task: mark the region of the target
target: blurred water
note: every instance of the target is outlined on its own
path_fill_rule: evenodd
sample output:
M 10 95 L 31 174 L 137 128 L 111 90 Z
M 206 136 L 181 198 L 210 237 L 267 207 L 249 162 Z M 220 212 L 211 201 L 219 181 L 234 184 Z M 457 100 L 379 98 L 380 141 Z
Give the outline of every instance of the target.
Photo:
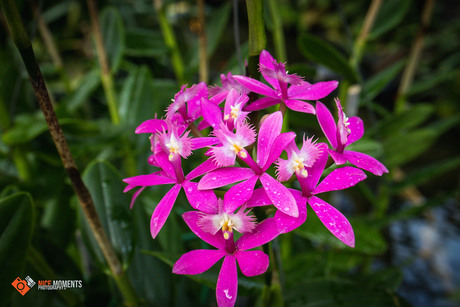
M 391 264 L 402 268 L 404 277 L 398 293 L 414 306 L 423 307 L 448 307 L 459 306 L 460 302 L 450 298 L 460 289 L 460 208 L 458 202 L 451 200 L 444 205 L 429 210 L 424 216 L 404 221 L 399 221 L 392 224 L 389 229 L 391 245 Z

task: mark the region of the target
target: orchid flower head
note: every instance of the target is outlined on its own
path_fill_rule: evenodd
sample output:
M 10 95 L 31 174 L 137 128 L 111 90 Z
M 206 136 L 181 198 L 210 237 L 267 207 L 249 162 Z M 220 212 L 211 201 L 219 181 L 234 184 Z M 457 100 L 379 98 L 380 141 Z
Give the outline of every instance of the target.
M 181 128 L 173 124 L 167 120 L 168 130 L 162 132 L 158 134 L 158 142 L 163 150 L 163 151 L 167 153 L 170 161 L 176 160 L 180 156 L 187 158 L 192 152 L 192 142 L 190 137 L 188 136 L 190 131 L 185 131 L 182 136 L 180 132 Z

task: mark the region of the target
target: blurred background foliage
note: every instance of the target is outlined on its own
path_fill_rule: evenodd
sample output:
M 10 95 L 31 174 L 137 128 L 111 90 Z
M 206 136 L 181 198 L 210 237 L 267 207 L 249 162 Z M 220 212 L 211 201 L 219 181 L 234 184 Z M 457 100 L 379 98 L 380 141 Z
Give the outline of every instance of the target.
M 271 266 L 266 276 L 240 280 L 237 306 L 455 306 L 460 300 L 460 261 L 457 256 L 460 250 L 459 170 L 460 72 L 460 5 L 454 1 L 421 1 L 399 0 L 372 1 L 379 4 L 370 27 L 365 26 L 371 1 L 308 0 L 265 0 L 264 11 L 268 50 L 279 60 L 287 62 L 289 70 L 305 77 L 306 81 L 339 80 L 341 85 L 335 93 L 345 104 L 348 117 L 357 114 L 363 118 L 366 129 L 365 137 L 354 148 L 378 158 L 389 168 L 390 175 L 372 177 L 346 192 L 329 193 L 328 200 L 349 218 L 356 234 L 356 249 L 347 248 L 328 232 L 313 213 L 309 211 L 307 222 L 293 233 L 283 235 L 272 243 Z M 71 151 L 93 197 L 100 218 L 141 304 L 153 306 L 214 306 L 217 269 L 192 277 L 172 275 L 171 266 L 186 250 L 205 247 L 187 228 L 179 215 L 190 209 L 183 194 L 157 240 L 151 239 L 148 228 L 151 212 L 167 190 L 162 186 L 146 190 L 130 212 L 130 195 L 123 194 L 122 178 L 153 171 L 147 163 L 150 143 L 145 135 L 134 135 L 134 128 L 146 119 L 160 117 L 182 84 L 192 84 L 205 79 L 211 84 L 220 84 L 220 73 L 244 74 L 242 64 L 248 53 L 248 19 L 245 1 L 204 1 L 205 24 L 200 17 L 199 1 L 123 0 L 97 1 L 97 15 L 108 64 L 105 68 L 98 55 L 97 36 L 85 1 L 16 1 Z M 108 267 L 83 215 L 49 134 L 18 52 L 9 36 L 5 18 L 1 14 L 0 42 L 0 304 L 45 306 L 76 305 L 120 305 L 125 300 L 110 276 Z M 9 285 L 16 276 L 36 279 L 82 279 L 84 288 L 64 291 L 31 291 L 23 298 Z M 298 134 L 321 135 L 315 117 L 289 111 L 289 127 Z M 200 39 L 205 33 L 206 65 L 200 60 Z M 187 168 L 191 169 L 201 161 L 199 153 L 188 158 Z M 324 101 L 332 109 L 332 96 Z

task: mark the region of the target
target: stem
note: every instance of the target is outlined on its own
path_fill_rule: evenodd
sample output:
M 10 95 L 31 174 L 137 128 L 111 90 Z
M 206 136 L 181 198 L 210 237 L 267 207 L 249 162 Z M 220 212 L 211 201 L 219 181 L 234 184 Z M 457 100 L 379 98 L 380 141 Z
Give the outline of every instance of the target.
M 244 74 L 244 65 L 242 57 L 241 49 L 240 44 L 239 25 L 238 10 L 238 0 L 233 0 L 233 24 L 234 36 L 235 44 L 236 54 L 238 61 L 238 66 L 240 70 L 240 74 Z
M 260 74 L 258 68 L 259 56 L 262 50 L 266 48 L 266 38 L 263 15 L 263 0 L 246 0 L 247 11 L 248 15 L 249 39 L 248 75 L 255 79 L 259 79 Z
M 101 70 L 101 79 L 104 91 L 107 101 L 110 115 L 112 123 L 116 125 L 120 123 L 120 119 L 119 117 L 116 97 L 114 88 L 113 83 L 113 77 L 109 67 L 108 61 L 106 55 L 104 44 L 99 23 L 97 8 L 94 0 L 87 0 L 87 3 L 89 11 L 94 34 L 96 47 L 98 56 L 98 60 Z
M 207 47 L 207 41 L 206 32 L 205 19 L 204 0 L 197 0 L 198 6 L 198 20 L 200 27 L 198 32 L 199 40 L 199 77 L 200 81 L 208 82 L 208 70 Z
M 154 7 L 158 17 L 160 26 L 166 46 L 170 49 L 171 53 L 173 69 L 177 79 L 180 84 L 185 84 L 186 80 L 184 74 L 184 67 L 182 59 L 175 35 L 173 30 L 166 17 L 162 0 L 153 0 Z
M 65 169 L 87 220 L 108 264 L 114 278 L 125 297 L 127 304 L 136 306 L 137 302 L 132 286 L 126 282 L 126 277 L 125 273 L 109 239 L 106 234 L 97 213 L 90 193 L 82 180 L 81 176 L 69 148 L 51 103 L 49 95 L 29 38 L 26 32 L 18 11 L 13 0 L 1 0 L 0 5 L 8 24 L 12 38 L 19 52 L 29 74 L 29 78 L 40 107 L 44 115 L 50 133 Z
M 434 0 L 426 0 L 425 5 L 423 9 L 421 23 L 416 37 L 409 54 L 409 58 L 402 75 L 400 86 L 399 85 L 395 106 L 395 112 L 399 113 L 405 110 L 407 107 L 406 95 L 411 85 L 414 78 L 415 72 L 418 66 L 425 39 L 430 22 L 434 6 Z
M 280 13 L 279 2 L 278 0 L 268 0 L 269 9 L 270 13 L 273 23 L 273 42 L 274 40 L 276 58 L 281 62 L 285 62 L 287 60 L 286 49 L 285 39 L 283 29 L 282 21 Z

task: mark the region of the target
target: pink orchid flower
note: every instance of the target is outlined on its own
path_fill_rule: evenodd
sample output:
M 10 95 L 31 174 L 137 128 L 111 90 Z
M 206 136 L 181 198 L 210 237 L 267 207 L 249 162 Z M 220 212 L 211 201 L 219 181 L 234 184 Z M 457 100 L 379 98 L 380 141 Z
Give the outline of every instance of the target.
M 248 94 L 250 91 L 245 87 L 238 83 L 233 77 L 232 73 L 229 71 L 227 75 L 221 74 L 222 87 L 216 86 L 210 87 L 209 92 L 210 96 L 210 100 L 216 104 L 219 104 L 226 99 L 229 93 L 233 89 L 239 94 Z
M 224 258 L 217 282 L 216 291 L 217 304 L 221 307 L 234 306 L 236 301 L 238 286 L 237 262 L 243 275 L 250 277 L 262 274 L 266 271 L 269 265 L 269 257 L 263 252 L 259 250 L 249 250 L 262 245 L 276 238 L 279 234 L 275 224 L 274 218 L 269 218 L 258 224 L 251 233 L 245 233 L 235 242 L 231 233 L 229 239 L 225 239 L 221 229 L 216 234 L 212 234 L 204 230 L 201 224 L 202 215 L 198 212 L 184 212 L 183 217 L 185 221 L 190 228 L 198 237 L 218 249 L 216 250 L 201 249 L 191 251 L 183 255 L 175 264 L 173 268 L 173 273 L 178 274 L 186 274 L 193 275 L 202 273 L 206 271 L 222 258 Z
M 198 189 L 203 190 L 213 189 L 237 182 L 242 181 L 229 189 L 224 198 L 225 211 L 234 211 L 243 203 L 251 197 L 256 183 L 259 180 L 273 203 L 278 209 L 287 214 L 296 217 L 298 216 L 298 210 L 295 200 L 287 188 L 275 179 L 265 172 L 280 155 L 284 149 L 295 137 L 295 133 L 291 132 L 285 133 L 281 133 L 282 123 L 282 115 L 279 110 L 266 118 L 261 125 L 259 132 L 257 143 L 257 158 L 255 162 L 249 153 L 245 152 L 245 155 L 239 155 L 242 160 L 249 165 L 250 168 L 240 167 L 228 167 L 217 169 L 204 175 L 198 184 Z
M 253 102 L 244 109 L 250 111 L 260 110 L 283 102 L 288 108 L 299 112 L 315 114 L 315 108 L 310 104 L 302 100 L 317 100 L 325 97 L 338 87 L 338 81 L 333 81 L 321 82 L 313 84 L 303 81 L 302 78 L 294 74 L 288 74 L 283 63 L 279 63 L 272 57 L 268 51 L 263 50 L 260 55 L 259 65 L 261 73 L 265 79 L 272 87 L 272 88 L 261 82 L 252 78 L 239 75 L 232 77 L 238 82 L 253 92 L 266 96 Z
M 379 161 L 372 157 L 363 153 L 352 151 L 346 151 L 345 148 L 349 145 L 360 139 L 364 133 L 364 127 L 363 122 L 358 116 L 347 118 L 338 99 L 335 99 L 338 111 L 338 119 L 337 126 L 332 115 L 325 105 L 318 101 L 316 104 L 317 119 L 332 148 L 327 150 L 337 165 L 345 164 L 347 161 L 360 168 L 368 171 L 376 175 L 380 176 L 384 173 L 388 173 L 388 169 Z

